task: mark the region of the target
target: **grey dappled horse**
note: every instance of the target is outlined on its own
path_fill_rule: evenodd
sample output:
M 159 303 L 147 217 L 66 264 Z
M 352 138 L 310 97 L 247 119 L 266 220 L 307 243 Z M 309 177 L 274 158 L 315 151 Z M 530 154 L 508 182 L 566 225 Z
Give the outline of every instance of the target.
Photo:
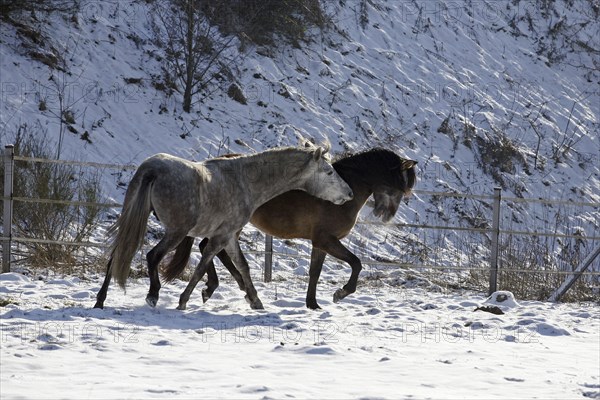
M 352 191 L 324 157 L 329 148 L 311 146 L 302 148 L 289 147 L 273 149 L 251 155 L 213 159 L 202 162 L 192 162 L 166 154 L 157 154 L 144 161 L 133 176 L 126 193 L 122 213 L 109 232 L 112 238 L 105 280 L 97 296 L 96 308 L 103 308 L 112 274 L 121 287 L 125 286 L 134 254 L 141 247 L 146 231 L 148 215 L 153 211 L 165 229 L 164 237 L 146 256 L 151 286 L 145 301 L 153 308 L 158 301 L 160 286 L 158 266 L 163 257 L 185 240 L 192 241 L 194 237 L 210 237 L 200 262 L 180 298 L 178 309 L 184 310 L 192 292 L 217 253 L 225 248 L 242 277 L 246 293 L 246 298 L 253 309 L 264 308 L 251 281 L 248 265 L 241 251 L 236 234 L 249 220 L 255 210 L 270 199 L 290 190 L 298 189 L 340 205 L 353 197 Z M 182 256 L 176 253 L 170 264 L 189 262 L 189 254 Z

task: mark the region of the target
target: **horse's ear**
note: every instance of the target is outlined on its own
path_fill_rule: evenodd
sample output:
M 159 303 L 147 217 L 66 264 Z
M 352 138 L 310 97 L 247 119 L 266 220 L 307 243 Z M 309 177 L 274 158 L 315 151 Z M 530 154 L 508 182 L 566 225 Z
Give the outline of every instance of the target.
M 418 162 L 413 160 L 404 160 L 401 162 L 400 169 L 403 170 L 407 170 L 415 166 Z
M 299 141 L 300 148 L 301 147 L 312 149 L 316 149 L 318 147 L 308 139 L 304 137 L 300 136 Z
M 314 150 L 313 154 L 313 158 L 315 161 L 319 161 L 323 156 L 324 154 L 324 150 L 322 147 L 318 147 Z

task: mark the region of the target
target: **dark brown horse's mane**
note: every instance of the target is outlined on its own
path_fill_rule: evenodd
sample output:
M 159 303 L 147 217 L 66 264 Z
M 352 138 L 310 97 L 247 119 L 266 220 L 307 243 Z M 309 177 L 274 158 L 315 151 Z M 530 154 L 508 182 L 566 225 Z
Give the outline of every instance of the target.
M 341 177 L 345 179 L 345 175 L 352 174 L 357 178 L 364 177 L 364 180 L 373 184 L 391 186 L 403 190 L 408 194 L 416 182 L 416 175 L 414 167 L 415 162 L 402 158 L 392 151 L 381 148 L 374 148 L 353 155 L 345 156 L 336 160 L 332 165 Z M 407 181 L 405 182 L 402 171 L 407 170 Z M 410 162 L 410 167 L 406 168 L 407 162 Z

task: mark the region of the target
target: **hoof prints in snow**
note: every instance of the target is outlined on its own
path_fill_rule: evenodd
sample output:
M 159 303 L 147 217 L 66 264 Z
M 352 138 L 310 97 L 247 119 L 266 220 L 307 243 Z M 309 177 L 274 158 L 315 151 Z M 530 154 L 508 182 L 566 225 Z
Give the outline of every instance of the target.
M 566 304 L 556 308 L 553 304 L 522 301 L 502 315 L 473 312 L 473 305 L 481 305 L 485 297 L 476 293 L 429 293 L 420 289 L 407 290 L 401 298 L 382 287 L 363 286 L 359 289 L 370 294 L 346 299 L 337 304 L 321 304 L 327 309 L 315 312 L 300 306 L 305 288 L 299 285 L 277 300 L 263 296 L 265 311 L 257 312 L 249 309 L 234 290 L 222 292 L 224 300 L 213 299 L 205 304 L 196 298 L 195 311 L 183 312 L 175 310 L 181 288 L 176 284 L 163 287 L 158 312 L 145 306 L 147 282 L 131 282 L 126 294 L 111 291 L 109 309 L 92 309 L 94 299 L 83 295 L 98 287 L 101 282 L 68 285 L 23 279 L 13 275 L 6 283 L 7 296 L 19 299 L 19 303 L 0 307 L 2 368 L 12 373 L 0 374 L 2 397 L 33 397 L 40 391 L 58 398 L 68 385 L 71 397 L 123 397 L 166 396 L 176 398 L 190 398 L 202 393 L 231 398 L 245 397 L 390 398 L 413 394 L 417 397 L 441 397 L 452 387 L 454 396 L 468 398 L 477 393 L 498 397 L 554 397 L 595 396 L 598 388 L 580 385 L 597 380 L 600 311 L 594 305 Z M 42 382 L 43 387 L 23 386 L 22 380 L 39 380 L 40 374 L 53 377 Z M 160 382 L 186 382 L 178 386 L 161 387 Z M 539 372 L 553 370 L 552 380 Z M 579 371 L 578 382 L 573 382 L 573 370 Z M 344 370 L 342 380 L 333 370 Z M 238 385 L 232 385 L 232 368 Z M 9 378 L 12 374 L 23 378 L 17 380 Z M 401 381 L 403 385 L 386 384 Z

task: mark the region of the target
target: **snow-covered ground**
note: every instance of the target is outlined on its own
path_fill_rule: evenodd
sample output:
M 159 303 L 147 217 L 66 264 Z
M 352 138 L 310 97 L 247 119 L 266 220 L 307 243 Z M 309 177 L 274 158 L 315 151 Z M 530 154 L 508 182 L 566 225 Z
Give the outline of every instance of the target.
M 357 293 L 335 305 L 329 300 L 336 287 L 324 281 L 319 288 L 322 310 L 310 311 L 304 307 L 305 283 L 255 283 L 266 308 L 262 311 L 251 311 L 236 286 L 225 281 L 210 301 L 203 305 L 197 288 L 185 312 L 174 310 L 185 282 L 178 281 L 163 288 L 157 309 L 150 309 L 144 302 L 148 280 L 131 280 L 126 293 L 112 287 L 104 310 L 91 309 L 101 279 L 85 280 L 73 277 L 37 280 L 15 273 L 0 275 L 2 300 L 10 303 L 1 307 L 0 394 L 1 399 L 92 398 L 404 398 L 569 399 L 600 398 L 600 311 L 597 305 L 519 301 L 514 307 L 502 307 L 506 314 L 498 315 L 474 310 L 486 300 L 482 295 L 468 292 L 443 293 L 385 285 L 360 287 Z

